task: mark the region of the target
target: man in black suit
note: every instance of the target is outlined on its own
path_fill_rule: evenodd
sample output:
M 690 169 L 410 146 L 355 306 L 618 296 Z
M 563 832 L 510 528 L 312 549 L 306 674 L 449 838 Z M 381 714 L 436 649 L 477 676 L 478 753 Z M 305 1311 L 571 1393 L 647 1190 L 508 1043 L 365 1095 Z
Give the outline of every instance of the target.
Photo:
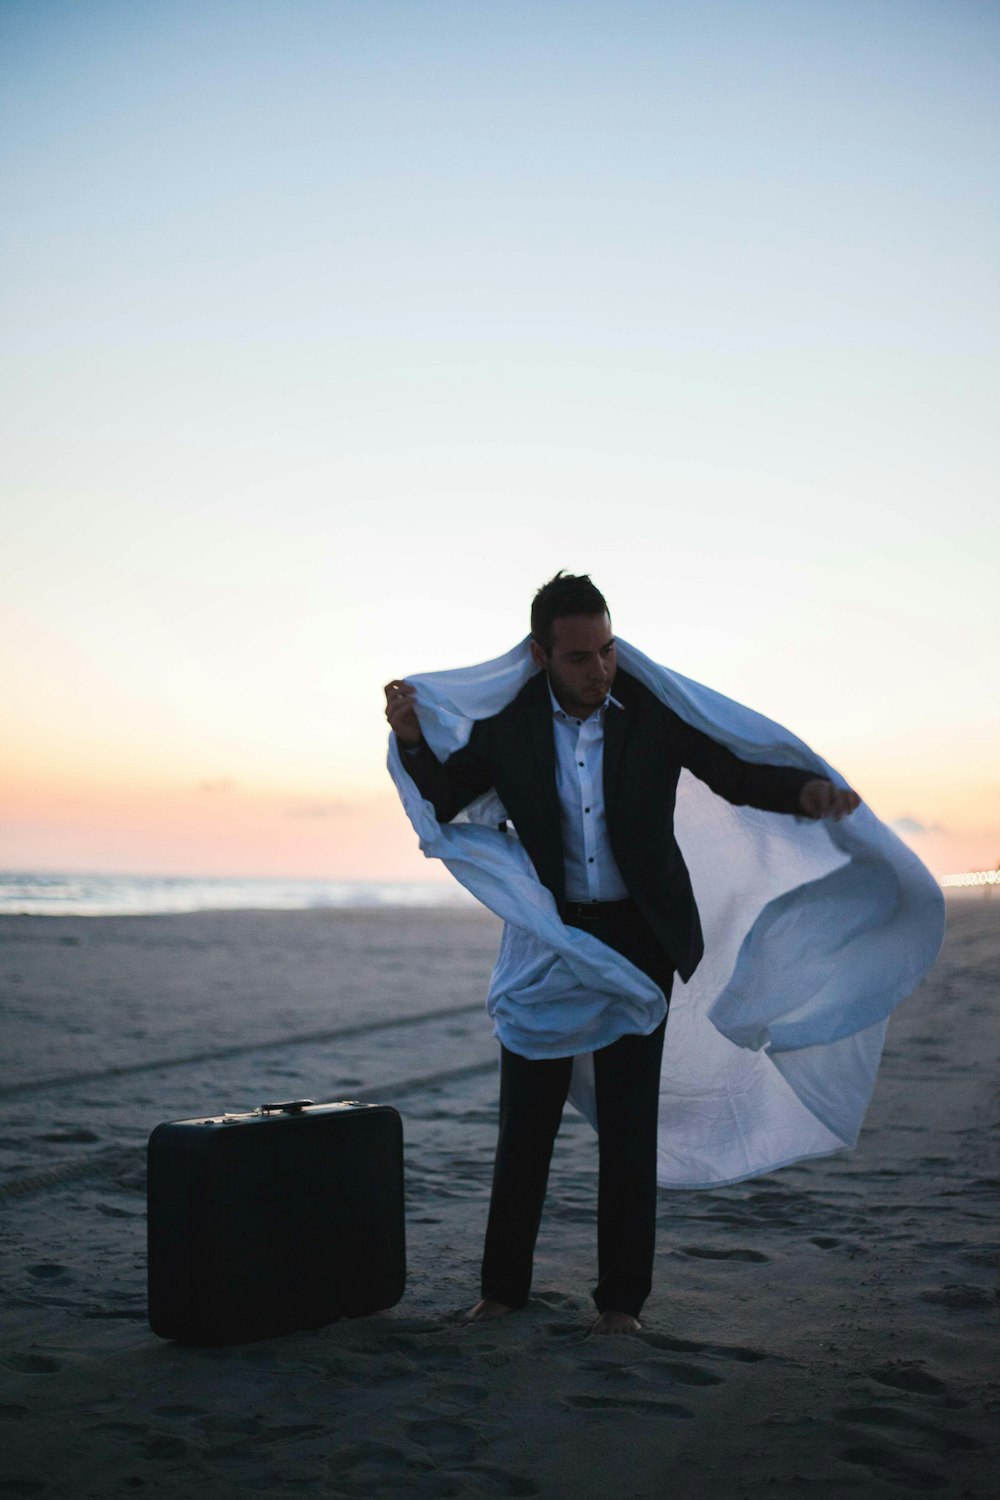
M 588 577 L 558 574 L 538 591 L 531 610 L 532 655 L 540 670 L 502 712 L 474 724 L 468 743 L 441 764 L 422 738 L 409 685 L 396 679 L 386 686 L 386 716 L 400 743 L 404 766 L 444 823 L 486 790 L 495 789 L 542 882 L 552 892 L 565 923 L 586 930 L 621 953 L 656 982 L 668 1003 L 674 971 L 687 981 L 703 954 L 702 934 L 690 879 L 673 830 L 674 799 L 681 769 L 685 767 L 731 803 L 814 818 L 843 816 L 859 805 L 857 795 L 807 771 L 745 762 L 679 717 L 630 674 L 618 668 L 607 603 Z M 651 1285 L 655 1230 L 657 1121 L 664 1020 L 648 1035 L 628 1034 L 593 1054 L 599 1140 L 597 1333 L 632 1332 Z M 528 1060 L 502 1047 L 499 1133 L 479 1301 L 466 1316 L 474 1321 L 502 1316 L 524 1305 L 528 1298 L 534 1249 L 545 1193 L 550 1159 L 571 1077 L 573 1057 Z

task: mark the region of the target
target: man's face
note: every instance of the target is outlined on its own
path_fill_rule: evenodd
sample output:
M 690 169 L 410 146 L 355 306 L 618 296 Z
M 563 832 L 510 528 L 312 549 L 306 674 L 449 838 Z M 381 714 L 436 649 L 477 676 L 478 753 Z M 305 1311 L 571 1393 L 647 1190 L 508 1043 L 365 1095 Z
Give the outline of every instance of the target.
M 565 711 L 575 717 L 587 717 L 602 704 L 612 686 L 617 666 L 615 641 L 607 613 L 600 615 L 574 615 L 557 618 L 554 623 L 551 650 L 546 654 L 537 641 L 532 641 L 532 654 L 536 662 L 547 670 L 553 693 Z

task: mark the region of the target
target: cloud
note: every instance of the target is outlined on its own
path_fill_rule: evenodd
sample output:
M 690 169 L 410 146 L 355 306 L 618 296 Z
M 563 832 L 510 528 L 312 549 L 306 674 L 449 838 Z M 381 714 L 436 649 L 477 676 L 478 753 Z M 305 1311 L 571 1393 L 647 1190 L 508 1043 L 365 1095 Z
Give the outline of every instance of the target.
M 230 791 L 236 784 L 233 778 L 224 777 L 216 779 L 205 780 L 199 783 L 199 790 L 204 793 L 216 794 Z
M 904 835 L 919 835 L 935 833 L 937 834 L 946 833 L 947 829 L 943 825 L 937 824 L 928 825 L 909 815 L 903 815 L 893 820 L 889 825 L 895 832 Z
M 285 816 L 292 818 L 318 819 L 341 816 L 349 813 L 353 810 L 348 803 L 337 801 L 305 804 L 285 809 Z

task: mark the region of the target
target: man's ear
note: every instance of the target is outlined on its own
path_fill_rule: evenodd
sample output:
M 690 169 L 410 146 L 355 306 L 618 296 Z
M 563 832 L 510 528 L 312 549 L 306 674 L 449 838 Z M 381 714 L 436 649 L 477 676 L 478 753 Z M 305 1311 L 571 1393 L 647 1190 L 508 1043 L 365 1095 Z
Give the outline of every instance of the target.
M 547 655 L 537 640 L 532 637 L 530 643 L 530 647 L 532 658 L 535 663 L 538 667 L 543 669 L 547 667 Z

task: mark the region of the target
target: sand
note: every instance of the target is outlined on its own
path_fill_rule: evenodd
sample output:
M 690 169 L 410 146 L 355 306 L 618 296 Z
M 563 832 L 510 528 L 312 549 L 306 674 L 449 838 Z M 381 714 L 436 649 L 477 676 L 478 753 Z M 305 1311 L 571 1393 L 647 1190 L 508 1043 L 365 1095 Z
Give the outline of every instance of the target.
M 0 1167 L 4 1250 L 0 1496 L 241 1495 L 254 1491 L 339 1496 L 751 1497 L 997 1496 L 998 1377 L 997 1020 L 1000 900 L 972 896 L 950 901 L 947 945 L 928 982 L 895 1015 L 875 1097 L 858 1150 L 717 1191 L 661 1193 L 656 1285 L 635 1338 L 588 1337 L 595 1256 L 596 1143 L 588 1125 L 568 1111 L 558 1145 L 529 1308 L 502 1323 L 466 1328 L 458 1316 L 475 1298 L 495 1127 L 496 1057 L 481 999 L 499 935 L 494 919 L 478 911 L 233 913 L 129 918 L 2 918 L 0 932 L 4 1033 Z M 402 1112 L 406 1139 L 409 1282 L 403 1301 L 388 1313 L 239 1347 L 199 1350 L 156 1339 L 145 1322 L 144 1142 L 157 1122 L 297 1096 L 384 1099 Z

